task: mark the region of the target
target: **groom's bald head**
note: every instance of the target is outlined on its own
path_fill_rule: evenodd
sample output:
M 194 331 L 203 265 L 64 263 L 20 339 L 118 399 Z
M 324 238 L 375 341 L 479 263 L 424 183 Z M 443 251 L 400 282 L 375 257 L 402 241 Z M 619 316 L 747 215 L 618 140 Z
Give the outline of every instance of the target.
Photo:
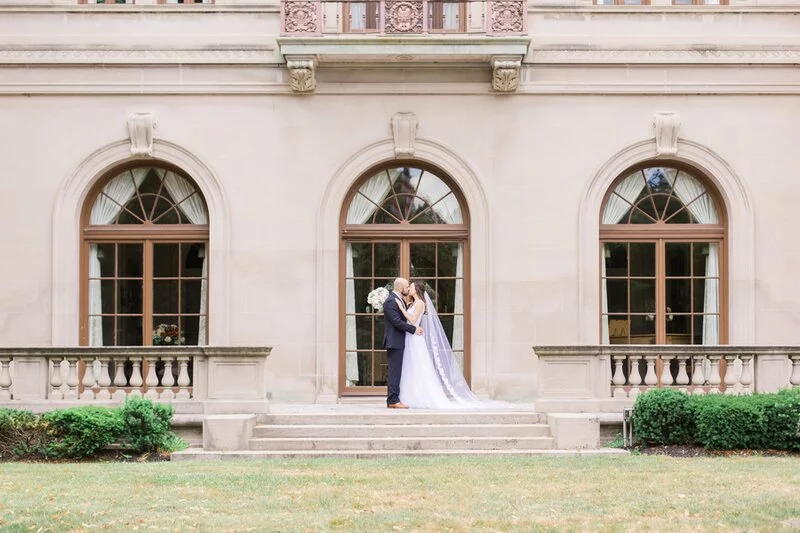
M 394 290 L 403 293 L 401 292 L 409 286 L 409 281 L 404 278 L 400 278 L 400 277 L 395 279 L 394 284 Z

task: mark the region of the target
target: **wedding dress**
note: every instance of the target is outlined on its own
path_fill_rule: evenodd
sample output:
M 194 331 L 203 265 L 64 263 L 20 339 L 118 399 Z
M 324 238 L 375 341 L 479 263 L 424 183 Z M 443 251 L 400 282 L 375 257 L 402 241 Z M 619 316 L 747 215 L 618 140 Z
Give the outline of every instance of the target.
M 406 339 L 400 384 L 400 401 L 412 408 L 437 409 L 502 409 L 513 408 L 513 404 L 496 401 L 484 401 L 479 399 L 472 393 L 454 356 L 449 342 L 430 298 L 425 294 L 425 312 L 419 317 L 414 325 L 423 327 L 424 335 L 406 334 Z M 407 311 L 413 315 L 414 303 Z

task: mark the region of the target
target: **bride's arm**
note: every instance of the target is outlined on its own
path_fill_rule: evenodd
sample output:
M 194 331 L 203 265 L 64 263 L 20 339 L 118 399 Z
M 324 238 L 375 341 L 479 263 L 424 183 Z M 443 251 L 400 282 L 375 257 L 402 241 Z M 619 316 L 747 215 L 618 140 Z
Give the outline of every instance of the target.
M 425 310 L 425 304 L 422 300 L 418 300 L 414 306 L 413 313 L 410 314 L 403 310 L 401 310 L 411 324 L 416 324 L 418 319 Z

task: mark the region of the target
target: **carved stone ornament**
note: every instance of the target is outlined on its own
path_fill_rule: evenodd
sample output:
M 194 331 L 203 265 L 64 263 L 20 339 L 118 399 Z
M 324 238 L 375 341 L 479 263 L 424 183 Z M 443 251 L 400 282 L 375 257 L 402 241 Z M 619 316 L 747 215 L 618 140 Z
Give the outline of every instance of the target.
M 313 59 L 296 59 L 287 61 L 287 66 L 290 75 L 289 84 L 292 91 L 300 93 L 310 93 L 314 91 L 316 87 L 316 79 L 315 77 L 316 63 Z
M 418 119 L 414 113 L 406 112 L 397 113 L 393 116 L 391 121 L 394 143 L 394 149 L 396 157 L 409 156 L 413 156 L 415 152 L 415 141 L 418 124 Z
M 128 116 L 127 124 L 128 126 L 129 138 L 131 143 L 130 152 L 134 155 L 143 155 L 152 156 L 155 122 L 154 116 L 150 113 L 133 113 Z
M 423 0 L 385 0 L 385 33 L 423 33 Z
M 656 155 L 675 155 L 678 151 L 678 144 L 680 123 L 680 117 L 675 113 L 669 112 L 655 113 L 653 125 L 655 131 L 656 151 Z
M 283 11 L 284 34 L 315 34 L 319 32 L 320 28 L 319 17 L 320 19 L 320 6 L 319 2 L 302 0 L 298 1 L 290 0 L 281 3 Z
M 521 60 L 499 59 L 492 62 L 493 71 L 492 84 L 493 91 L 507 93 L 517 91 L 519 84 L 519 79 L 521 64 Z
M 499 0 L 491 2 L 490 26 L 489 33 L 496 34 L 520 34 L 524 33 L 525 12 L 525 0 Z

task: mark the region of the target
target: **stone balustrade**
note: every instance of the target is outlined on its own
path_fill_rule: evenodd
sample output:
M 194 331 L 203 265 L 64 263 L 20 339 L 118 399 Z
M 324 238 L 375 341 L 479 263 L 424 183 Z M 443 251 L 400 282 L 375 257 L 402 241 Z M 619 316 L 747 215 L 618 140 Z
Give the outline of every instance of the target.
M 800 347 L 685 346 L 681 345 L 648 346 L 634 345 L 608 345 L 604 346 L 539 346 L 533 348 L 539 363 L 537 408 L 544 412 L 561 410 L 569 412 L 580 411 L 611 412 L 632 404 L 638 394 L 654 387 L 668 387 L 692 394 L 724 393 L 729 394 L 746 394 L 754 392 L 773 392 L 780 389 L 800 386 Z
M 127 397 L 140 396 L 156 401 L 173 403 L 186 413 L 268 413 L 266 382 L 266 361 L 271 349 L 262 347 L 211 347 L 181 346 L 175 347 L 26 348 L 0 348 L 0 406 L 20 408 L 42 411 L 73 405 L 94 404 L 112 405 L 122 403 Z
M 523 0 L 471 0 L 453 1 L 431 0 L 379 0 L 362 2 L 315 0 L 281 0 L 281 35 L 286 36 L 311 36 L 327 34 L 372 34 L 398 37 L 406 35 L 421 35 L 451 33 L 460 34 L 514 35 L 525 35 L 527 28 L 527 2 Z

